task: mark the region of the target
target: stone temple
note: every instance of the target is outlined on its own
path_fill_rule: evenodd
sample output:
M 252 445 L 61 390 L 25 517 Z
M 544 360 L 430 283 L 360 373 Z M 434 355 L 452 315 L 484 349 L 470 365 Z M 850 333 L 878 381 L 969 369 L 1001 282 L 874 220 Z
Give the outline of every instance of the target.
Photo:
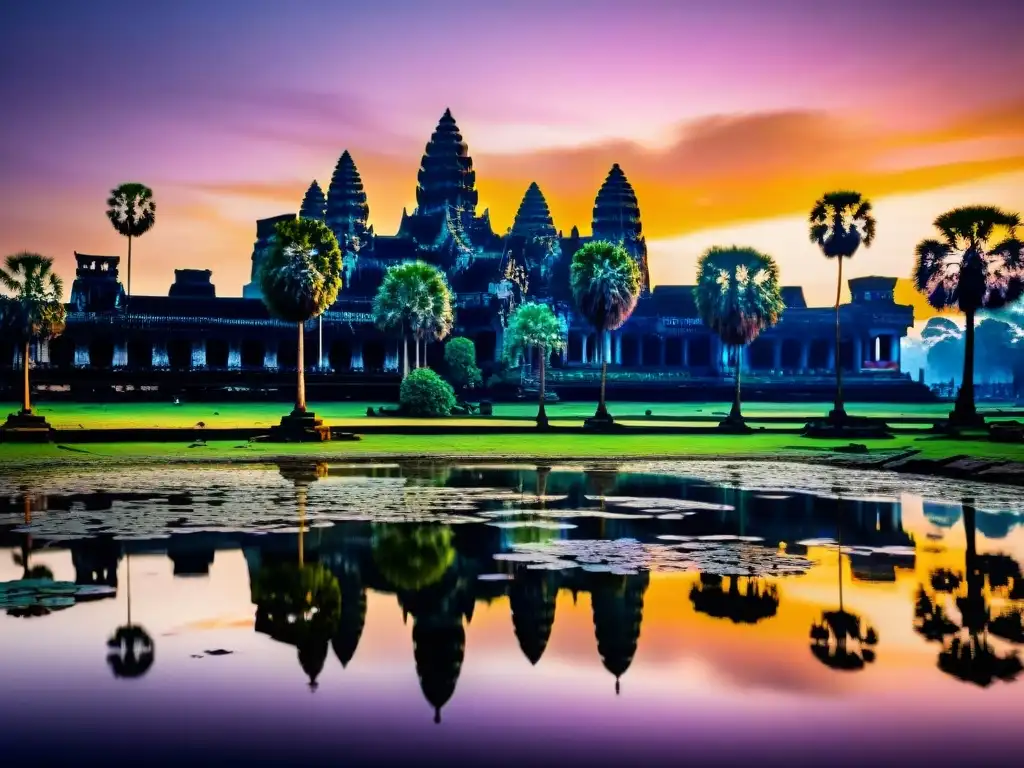
M 426 145 L 417 178 L 415 210 L 403 212 L 397 233 L 379 235 L 369 223 L 370 205 L 355 158 L 347 150 L 341 154 L 326 189 L 312 181 L 298 209 L 301 216 L 323 220 L 336 235 L 344 253 L 344 287 L 335 306 L 307 326 L 305 366 L 311 370 L 311 397 L 376 395 L 398 386 L 400 339 L 375 327 L 371 315 L 372 298 L 388 266 L 419 258 L 441 267 L 457 295 L 456 334 L 473 339 L 484 374 L 498 370 L 504 320 L 510 303 L 527 298 L 550 303 L 568 326 L 568 349 L 552 356 L 550 384 L 561 396 L 594 396 L 601 360 L 610 363 L 609 386 L 620 395 L 651 399 L 711 399 L 727 393 L 730 364 L 720 341 L 698 320 L 690 285 L 651 285 L 639 201 L 624 169 L 615 163 L 596 192 L 589 237 L 572 225 L 567 233 L 555 226 L 542 188 L 530 183 L 509 230 L 495 233 L 488 209 L 480 210 L 473 159 L 452 114 L 446 110 Z M 33 351 L 40 368 L 36 380 L 57 387 L 66 383 L 80 397 L 118 386 L 168 395 L 163 389 L 201 389 L 204 397 L 240 388 L 253 392 L 287 388 L 297 364 L 294 327 L 271 318 L 261 301 L 258 274 L 278 222 L 296 217 L 292 212 L 257 221 L 250 282 L 239 297 L 218 297 L 209 269 L 180 269 L 166 296 L 134 296 L 127 302 L 119 280 L 119 257 L 78 254 L 65 335 Z M 836 349 L 833 307 L 808 307 L 799 286 L 784 287 L 786 310 L 780 323 L 757 340 L 743 355 L 747 395 L 830 399 L 835 365 L 843 365 L 848 398 L 915 400 L 929 396 L 925 388 L 900 371 L 900 340 L 913 323 L 913 308 L 894 303 L 895 277 L 863 277 L 848 281 L 853 301 L 841 308 L 844 339 Z M 593 237 L 621 244 L 635 258 L 643 276 L 644 293 L 632 318 L 619 330 L 602 339 L 575 314 L 568 291 L 569 263 L 574 252 Z M 0 339 L 0 366 L 17 365 L 19 350 Z M 443 344 L 437 343 L 426 352 L 431 365 L 443 363 Z

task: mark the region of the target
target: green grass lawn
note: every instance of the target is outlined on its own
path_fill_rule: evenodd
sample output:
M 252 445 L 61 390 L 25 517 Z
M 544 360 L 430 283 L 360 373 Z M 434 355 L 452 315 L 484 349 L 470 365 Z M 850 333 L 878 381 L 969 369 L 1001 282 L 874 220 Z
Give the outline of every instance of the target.
M 56 429 L 99 428 L 187 428 L 202 422 L 209 428 L 266 427 L 276 424 L 289 409 L 288 403 L 186 403 L 178 406 L 168 403 L 49 403 L 41 400 L 33 410 L 45 417 Z M 729 403 L 651 403 L 609 402 L 610 410 L 618 419 L 628 423 L 641 420 L 645 423 L 657 422 L 659 417 L 722 416 L 728 411 Z M 915 404 L 849 403 L 847 410 L 854 415 L 881 417 L 909 416 L 943 418 L 949 413 L 950 404 Z M 744 414 L 754 422 L 760 417 L 793 416 L 795 425 L 808 418 L 824 416 L 831 407 L 831 403 L 750 403 L 744 405 Z M 329 425 L 356 428 L 367 421 L 366 410 L 370 402 L 334 402 L 330 403 L 311 403 L 310 408 Z M 534 402 L 495 404 L 493 418 L 459 417 L 458 423 L 473 424 L 507 425 L 523 419 L 533 419 L 537 407 Z M 569 425 L 579 423 L 594 412 L 594 403 L 575 402 L 549 405 L 547 411 L 550 419 Z M 374 417 L 371 423 L 380 425 L 402 423 L 452 423 L 452 420 L 399 419 Z M 17 411 L 20 406 L 15 403 L 0 404 L 0 414 Z M 653 411 L 653 419 L 643 416 L 648 408 Z M 993 405 L 982 410 L 994 411 Z
M 753 457 L 797 459 L 819 456 L 824 450 L 850 441 L 814 440 L 786 434 L 754 434 L 746 436 L 709 435 L 633 435 L 553 434 L 494 435 L 427 436 L 413 435 L 365 435 L 361 441 L 337 441 L 333 443 L 284 445 L 263 443 L 249 444 L 236 441 L 212 442 L 202 447 L 190 448 L 187 443 L 137 443 L 75 444 L 69 451 L 54 444 L 0 444 L 0 465 L 52 466 L 55 462 L 84 463 L 186 461 L 267 461 L 282 457 L 307 457 L 330 461 L 374 457 L 490 458 L 513 459 L 547 458 L 556 459 L 623 459 L 661 457 L 686 458 L 709 457 Z M 990 442 L 986 440 L 962 441 L 901 434 L 889 440 L 864 441 L 873 453 L 915 449 L 925 458 L 941 458 L 966 454 L 974 457 L 1024 461 L 1024 446 Z

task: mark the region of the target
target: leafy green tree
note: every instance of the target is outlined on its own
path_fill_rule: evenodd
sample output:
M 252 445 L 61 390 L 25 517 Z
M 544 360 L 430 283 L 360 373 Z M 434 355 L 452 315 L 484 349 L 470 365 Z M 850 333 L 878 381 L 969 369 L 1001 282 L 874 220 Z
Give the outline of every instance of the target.
M 401 333 L 403 342 L 403 377 L 408 376 L 409 370 L 408 335 L 413 334 L 415 342 L 416 368 L 419 368 L 419 343 L 429 338 L 441 340 L 449 334 L 454 323 L 454 311 L 451 291 L 443 274 L 437 268 L 422 261 L 412 261 L 392 266 L 387 271 L 373 301 L 373 315 L 378 326 L 386 330 L 397 330 Z
M 975 316 L 979 310 L 997 310 L 1015 302 L 1024 292 L 1024 243 L 1016 237 L 1016 228 L 1020 223 L 1020 216 L 991 206 L 965 206 L 942 214 L 933 222 L 941 237 L 922 241 L 916 246 L 915 286 L 935 309 L 958 308 L 966 317 L 963 376 L 956 403 L 950 417 L 952 424 L 963 426 L 982 425 L 984 420 L 977 415 L 974 394 L 975 336 Z
M 840 304 L 842 291 L 843 260 L 852 258 L 862 245 L 870 247 L 876 234 L 876 222 L 873 216 L 871 203 L 857 191 L 835 191 L 823 195 L 813 206 L 809 215 L 809 227 L 810 240 L 818 246 L 826 258 L 838 260 L 837 290 L 835 303 L 836 347 L 836 392 L 834 409 L 830 416 L 835 420 L 842 420 L 846 417 L 842 388 Z
M 481 385 L 482 380 L 481 371 L 477 365 L 475 345 L 473 341 L 465 337 L 455 337 L 446 342 L 444 355 L 449 379 L 456 389 L 461 391 Z
M 37 254 L 23 252 L 7 257 L 4 267 L 0 268 L 0 287 L 11 293 L 10 297 L 0 295 L 0 321 L 4 334 L 22 344 L 23 381 L 23 415 L 31 415 L 30 378 L 30 357 L 31 343 L 56 337 L 64 330 L 66 312 L 63 302 L 63 282 L 52 270 L 54 260 Z
M 519 305 L 513 312 L 504 333 L 504 343 L 503 356 L 507 364 L 514 365 L 517 358 L 532 349 L 538 349 L 540 354 L 539 383 L 539 407 L 536 421 L 538 427 L 548 427 L 548 421 L 545 409 L 545 375 L 548 358 L 551 352 L 563 350 L 566 344 L 566 329 L 563 323 L 546 304 L 530 302 Z
M 394 588 L 404 591 L 415 591 L 423 589 L 440 581 L 454 561 L 455 553 L 452 543 L 452 531 L 449 526 L 433 524 L 384 524 L 375 526 L 372 538 L 372 554 L 374 562 L 382 575 Z
M 334 303 L 342 286 L 342 256 L 335 236 L 323 222 L 309 219 L 296 219 L 279 223 L 276 228 L 276 237 L 269 249 L 261 270 L 260 283 L 264 302 L 272 315 L 282 320 L 298 324 L 298 382 L 295 413 L 304 413 L 306 409 L 304 366 L 304 323 L 321 314 Z
M 641 272 L 636 262 L 624 248 L 606 241 L 591 241 L 583 246 L 574 254 L 570 269 L 570 285 L 575 304 L 581 314 L 598 333 L 599 338 L 606 339 L 610 332 L 619 328 L 626 322 L 635 308 L 642 288 Z M 611 421 L 605 402 L 607 363 L 606 355 L 602 354 L 602 366 L 599 403 L 594 418 L 596 422 L 607 422 Z
M 142 183 L 123 183 L 112 190 L 108 199 L 106 215 L 117 232 L 128 239 L 127 270 L 127 296 L 131 297 L 131 271 L 132 239 L 144 235 L 155 225 L 156 208 L 152 190 Z
M 413 416 L 432 417 L 449 416 L 456 405 L 456 399 L 451 385 L 430 368 L 420 368 L 409 374 L 400 384 L 400 404 L 404 412 Z
M 698 313 L 703 322 L 721 338 L 722 342 L 735 349 L 735 392 L 731 413 L 724 423 L 740 427 L 744 424 L 741 412 L 741 371 L 742 349 L 753 341 L 763 330 L 776 325 L 784 308 L 776 263 L 771 257 L 751 248 L 731 247 L 727 248 L 713 247 L 704 253 L 698 262 L 697 279 L 694 295 Z

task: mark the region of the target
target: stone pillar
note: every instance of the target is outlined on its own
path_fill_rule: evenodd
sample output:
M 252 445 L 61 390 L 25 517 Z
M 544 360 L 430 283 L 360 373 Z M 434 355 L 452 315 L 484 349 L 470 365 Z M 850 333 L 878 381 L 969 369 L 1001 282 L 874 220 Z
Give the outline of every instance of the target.
M 585 332 L 581 334 L 581 358 L 580 362 L 584 365 L 588 363 L 588 336 Z
M 22 354 L 23 346 L 20 344 L 15 344 L 12 359 L 12 367 L 16 370 L 22 368 Z
M 43 339 L 35 343 L 34 348 L 35 356 L 34 361 L 37 365 L 41 364 L 48 365 L 50 361 L 49 350 L 49 340 Z
M 690 358 L 690 341 L 689 337 L 683 337 L 682 342 L 682 355 L 681 364 L 684 369 L 688 369 L 690 364 L 689 360 Z
M 780 337 L 773 340 L 773 370 L 777 372 L 782 370 L 782 361 L 783 341 Z
M 566 339 L 566 344 L 561 348 L 560 353 L 561 364 L 563 367 L 567 365 L 568 361 L 568 344 Z
M 602 333 L 603 339 L 603 344 L 601 345 L 602 355 L 598 362 L 612 363 L 612 335 L 610 331 L 605 331 Z
M 241 353 L 241 342 L 235 341 L 231 341 L 229 344 L 227 366 L 229 370 L 240 370 L 242 366 Z
M 194 370 L 199 370 L 207 368 L 206 353 L 206 341 L 203 339 L 192 342 L 191 361 L 190 369 Z
M 400 346 L 401 342 L 398 339 L 388 343 L 388 347 L 385 353 L 384 368 L 384 372 L 398 372 L 400 369 Z
M 166 341 L 156 341 L 152 343 L 151 354 L 151 364 L 153 369 L 166 369 L 170 367 Z
M 276 370 L 278 367 L 278 342 L 275 340 L 267 340 L 264 353 L 264 361 L 263 366 L 265 370 Z
M 800 347 L 800 359 L 799 368 L 801 373 L 806 373 L 809 367 L 809 359 L 811 343 L 810 339 L 802 339 Z
M 835 341 L 830 339 L 829 343 L 826 367 L 828 371 L 835 372 L 837 363 L 837 353 Z
M 667 341 L 665 337 L 662 337 L 658 340 L 660 341 L 659 358 L 659 364 L 662 369 L 666 366 L 667 354 Z
M 84 368 L 89 367 L 91 363 L 90 358 L 90 353 L 88 345 L 83 343 L 76 343 L 74 357 L 74 366 L 77 368 Z
M 502 359 L 504 351 L 504 328 L 499 326 L 496 332 L 496 338 L 494 354 L 494 362 L 500 363 Z
M 361 340 L 356 340 L 353 345 L 352 350 L 350 364 L 350 369 L 353 371 L 357 371 L 362 372 L 364 369 L 363 348 L 363 344 Z
M 896 363 L 898 368 L 901 367 L 901 337 L 897 334 L 892 334 L 891 349 L 891 353 L 890 357 L 892 362 Z
M 614 363 L 617 365 L 622 365 L 622 337 L 620 332 L 615 333 L 614 352 Z
M 114 346 L 112 362 L 112 367 L 116 369 L 119 368 L 126 368 L 128 365 L 128 360 L 127 341 L 117 341 Z
M 853 339 L 853 371 L 857 372 L 861 370 L 863 366 L 863 341 L 861 337 L 858 336 Z

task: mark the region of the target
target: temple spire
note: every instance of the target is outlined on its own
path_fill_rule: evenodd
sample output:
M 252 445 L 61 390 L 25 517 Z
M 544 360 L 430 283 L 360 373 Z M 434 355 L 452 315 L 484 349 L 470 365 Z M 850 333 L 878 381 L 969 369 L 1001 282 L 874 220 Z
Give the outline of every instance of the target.
M 312 219 L 324 221 L 326 212 L 326 198 L 321 188 L 316 180 L 313 180 L 306 192 L 301 205 L 299 213 L 299 217 L 305 219 Z
M 354 240 L 357 247 L 362 245 L 367 235 L 367 224 L 369 213 L 367 198 L 360 175 L 349 151 L 345 150 L 337 162 L 327 194 L 325 221 L 343 247 L 346 242 Z
M 650 286 L 646 244 L 642 229 L 639 207 L 635 191 L 617 162 L 611 168 L 596 197 L 593 212 L 592 231 L 594 239 L 609 241 L 621 245 L 634 257 L 640 268 L 643 287 L 646 291 Z
M 543 237 L 556 237 L 556 232 L 546 199 L 536 182 L 532 182 L 523 197 L 514 220 L 511 235 L 530 238 Z
M 474 215 L 478 199 L 472 160 L 468 153 L 468 148 L 451 113 L 450 109 L 446 109 L 425 148 L 417 178 L 418 183 L 416 194 L 419 214 L 431 214 L 452 208 Z

